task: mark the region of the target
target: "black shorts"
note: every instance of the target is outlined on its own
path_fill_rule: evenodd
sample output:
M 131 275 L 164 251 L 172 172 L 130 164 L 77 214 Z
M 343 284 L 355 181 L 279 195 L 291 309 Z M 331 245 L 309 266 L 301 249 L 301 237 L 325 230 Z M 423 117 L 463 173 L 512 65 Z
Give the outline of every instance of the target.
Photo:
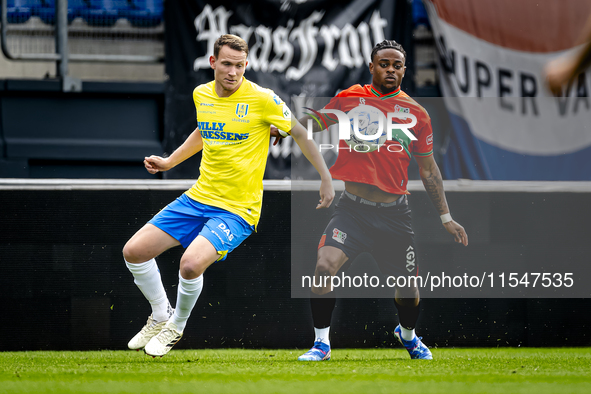
M 319 243 L 319 248 L 326 246 L 332 246 L 342 250 L 351 262 L 361 253 L 369 252 L 376 261 L 381 271 L 385 276 L 418 275 L 418 265 L 411 222 L 411 215 L 406 196 L 402 197 L 394 203 L 389 204 L 373 203 L 344 191 Z

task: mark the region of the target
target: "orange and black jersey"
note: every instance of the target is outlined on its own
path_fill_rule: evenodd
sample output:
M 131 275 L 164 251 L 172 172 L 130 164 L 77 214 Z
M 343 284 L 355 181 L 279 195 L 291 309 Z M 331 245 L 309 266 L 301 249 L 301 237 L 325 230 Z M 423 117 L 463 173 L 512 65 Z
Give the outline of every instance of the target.
M 407 169 L 412 155 L 419 156 L 428 156 L 433 154 L 433 136 L 430 118 L 425 109 L 399 88 L 395 91 L 386 95 L 382 95 L 374 89 L 372 85 L 355 85 L 342 91 L 326 105 L 324 109 L 335 109 L 348 113 L 359 105 L 367 105 L 379 109 L 385 116 L 389 113 L 409 113 L 415 116 L 418 123 L 410 130 L 417 140 L 411 140 L 402 130 L 394 129 L 392 139 L 387 141 L 380 149 L 372 152 L 359 152 L 351 149 L 343 139 L 339 143 L 339 151 L 337 160 L 330 170 L 333 178 L 345 181 L 349 181 L 373 185 L 386 192 L 399 195 L 407 193 L 408 173 Z M 410 123 L 410 119 L 393 118 L 394 123 Z M 330 119 L 336 121 L 335 116 L 330 114 L 323 114 Z

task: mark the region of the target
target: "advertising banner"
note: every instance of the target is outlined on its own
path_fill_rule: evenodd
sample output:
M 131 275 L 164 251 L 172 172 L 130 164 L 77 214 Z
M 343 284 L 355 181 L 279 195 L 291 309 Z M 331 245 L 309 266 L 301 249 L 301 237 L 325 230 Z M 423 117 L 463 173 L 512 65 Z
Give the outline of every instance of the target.
M 180 145 L 196 127 L 195 113 L 192 92 L 196 86 L 214 80 L 209 62 L 215 40 L 224 33 L 236 34 L 246 40 L 250 49 L 245 78 L 274 91 L 282 100 L 290 105 L 292 97 L 332 97 L 340 90 L 355 84 L 365 84 L 371 81 L 368 66 L 373 45 L 385 39 L 394 39 L 411 49 L 412 35 L 408 33 L 412 24 L 411 7 L 407 1 L 367 0 L 336 1 L 332 0 L 286 0 L 282 1 L 260 0 L 248 2 L 193 0 L 166 1 L 165 13 L 166 33 L 166 72 L 168 76 L 165 113 L 165 151 L 169 154 Z M 271 146 L 265 179 L 285 179 L 291 176 L 291 153 L 298 157 L 301 153 L 290 138 L 280 145 Z M 194 178 L 198 176 L 198 157 L 166 173 L 167 178 Z M 403 88 L 412 86 L 412 72 L 409 67 Z M 413 54 L 409 48 L 408 58 Z
M 447 179 L 465 178 L 479 180 L 591 180 L 591 133 L 589 92 L 591 88 L 591 72 L 582 73 L 559 97 L 552 96 L 545 84 L 544 68 L 551 59 L 571 51 L 591 11 L 591 2 L 575 0 L 566 2 L 528 0 L 520 1 L 502 0 L 491 2 L 476 0 L 425 0 L 438 52 L 440 83 L 452 124 L 451 139 L 441 167 Z M 465 97 L 475 98 L 458 100 Z

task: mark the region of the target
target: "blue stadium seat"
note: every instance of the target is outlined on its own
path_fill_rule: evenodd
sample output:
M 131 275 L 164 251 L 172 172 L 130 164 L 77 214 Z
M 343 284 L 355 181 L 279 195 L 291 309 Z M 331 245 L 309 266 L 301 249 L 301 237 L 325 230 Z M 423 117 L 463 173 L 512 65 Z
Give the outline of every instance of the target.
M 413 23 L 415 27 L 422 25 L 429 27 L 430 25 L 427 12 L 423 3 L 422 0 L 412 0 L 412 9 Z
M 91 26 L 113 26 L 119 18 L 126 18 L 135 27 L 151 27 L 159 25 L 163 19 L 163 0 L 68 0 L 68 23 L 77 17 L 81 17 Z M 51 25 L 55 24 L 55 6 L 56 0 L 7 0 L 9 11 L 9 23 L 24 23 L 33 15 L 38 16 L 44 22 Z
M 27 0 L 4 0 L 7 1 L 7 19 L 8 23 L 25 23 L 32 15 L 31 4 L 35 1 Z
M 163 17 L 163 0 L 128 0 L 129 6 L 124 12 L 124 15 L 134 27 L 151 27 L 159 25 L 162 21 Z
M 78 15 L 82 17 L 89 25 L 96 26 L 113 26 L 119 18 L 124 16 L 124 12 L 128 7 L 128 0 L 82 0 L 83 5 L 79 10 Z
M 54 25 L 56 20 L 55 13 L 55 0 L 30 0 L 29 3 L 32 3 L 31 9 L 32 11 L 32 15 L 38 16 L 44 23 Z M 82 7 L 84 0 L 68 0 L 68 8 L 67 13 L 68 23 L 71 23 L 77 15 L 77 9 Z

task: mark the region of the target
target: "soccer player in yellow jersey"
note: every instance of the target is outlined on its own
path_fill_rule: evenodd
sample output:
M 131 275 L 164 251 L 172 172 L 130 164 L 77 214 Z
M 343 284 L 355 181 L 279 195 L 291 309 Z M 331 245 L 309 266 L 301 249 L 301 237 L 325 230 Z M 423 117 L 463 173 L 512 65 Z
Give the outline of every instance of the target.
M 162 210 L 129 240 L 123 250 L 124 258 L 136 284 L 153 307 L 145 327 L 127 344 L 130 349 L 143 349 L 147 355 L 163 356 L 180 340 L 187 321 L 203 287 L 203 273 L 212 263 L 222 260 L 253 232 L 259 220 L 263 193 L 263 177 L 269 146 L 271 125 L 290 133 L 308 159 L 321 175 L 320 201 L 316 208 L 327 208 L 335 197 L 330 173 L 314 142 L 306 138 L 306 130 L 295 120 L 286 104 L 271 91 L 246 80 L 243 76 L 247 64 L 248 46 L 244 40 L 234 35 L 222 35 L 214 45 L 214 55 L 210 57 L 210 64 L 214 72 L 214 81 L 196 87 L 193 96 L 196 107 L 198 126 L 182 145 L 167 158 L 156 156 L 145 157 L 144 165 L 151 174 L 169 170 L 203 149 L 199 178 L 194 186 Z M 180 261 L 179 281 L 175 310 L 171 308 L 154 258 L 164 251 L 180 244 L 186 249 Z

